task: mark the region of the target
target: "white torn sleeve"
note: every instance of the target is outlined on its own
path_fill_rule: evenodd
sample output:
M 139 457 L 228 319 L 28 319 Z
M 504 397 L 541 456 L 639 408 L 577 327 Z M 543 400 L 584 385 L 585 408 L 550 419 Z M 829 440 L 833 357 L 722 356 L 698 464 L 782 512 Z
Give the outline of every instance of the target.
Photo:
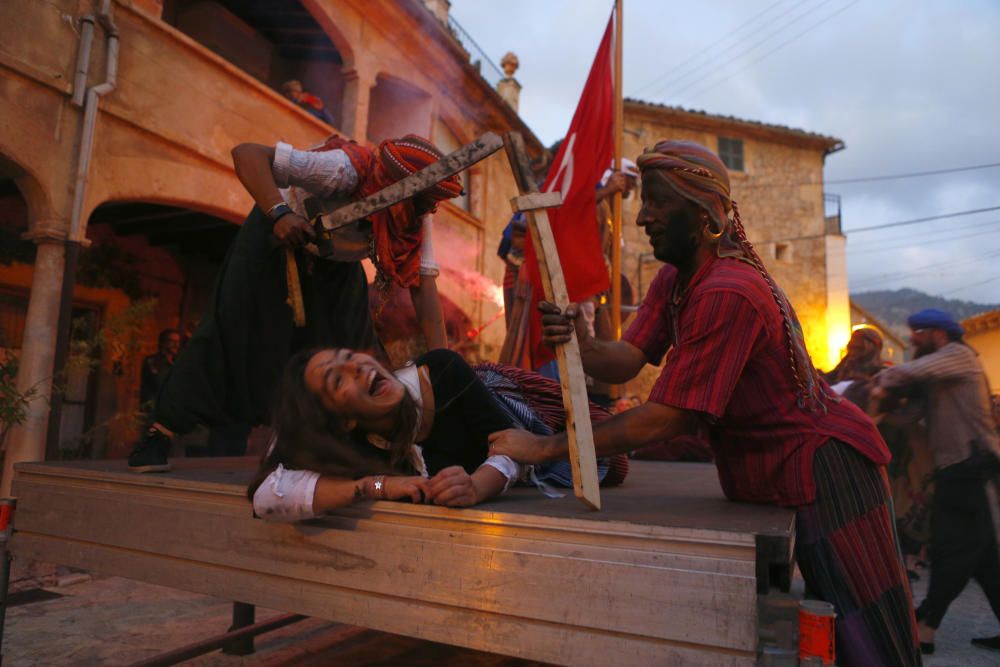
M 280 465 L 263 481 L 254 494 L 253 507 L 257 516 L 268 521 L 292 522 L 314 518 L 313 503 L 316 486 L 321 474 L 306 470 L 289 470 Z
M 345 152 L 338 149 L 327 151 L 307 151 L 297 150 L 287 143 L 280 142 L 276 144 L 272 170 L 272 175 L 278 188 L 297 186 L 316 196 L 327 199 L 339 198 L 353 193 L 358 188 L 358 175 Z
M 437 276 L 440 272 L 440 268 L 435 259 L 432 240 L 433 216 L 428 213 L 422 217 L 423 240 L 422 241 L 419 274 L 429 276 Z
M 509 457 L 504 455 L 492 455 L 487 458 L 482 465 L 493 467 L 508 478 L 504 486 L 503 492 L 507 491 L 511 484 L 517 482 L 521 475 L 521 465 Z

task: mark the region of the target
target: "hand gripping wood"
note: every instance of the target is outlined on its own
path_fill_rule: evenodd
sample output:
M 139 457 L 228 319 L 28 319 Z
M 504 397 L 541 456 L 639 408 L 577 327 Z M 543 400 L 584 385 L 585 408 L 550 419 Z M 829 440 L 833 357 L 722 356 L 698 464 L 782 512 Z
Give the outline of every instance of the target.
M 596 459 L 587 393 L 578 340 L 574 335 L 568 342 L 555 348 L 564 405 L 567 417 L 566 429 L 569 446 L 569 459 L 572 469 L 575 496 L 591 509 L 600 510 L 600 495 Z M 570 303 L 558 252 L 545 208 L 557 206 L 562 202 L 558 193 L 539 193 L 529 166 L 529 162 L 521 135 L 515 131 L 505 134 L 503 141 L 521 196 L 513 198 L 511 202 L 515 212 L 523 212 L 528 220 L 528 226 L 539 267 L 545 299 L 563 308 Z

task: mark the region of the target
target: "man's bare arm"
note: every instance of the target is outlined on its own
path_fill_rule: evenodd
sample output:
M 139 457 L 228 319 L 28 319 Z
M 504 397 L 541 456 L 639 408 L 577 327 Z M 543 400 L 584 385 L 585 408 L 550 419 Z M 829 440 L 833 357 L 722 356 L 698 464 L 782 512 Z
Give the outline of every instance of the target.
M 688 432 L 693 428 L 697 419 L 697 413 L 654 402 L 647 402 L 640 406 L 624 412 L 594 426 L 593 432 L 596 455 L 602 457 L 627 452 L 637 448 L 669 439 Z M 505 455 L 520 463 L 539 463 L 564 459 L 568 456 L 568 441 L 565 432 L 549 436 L 538 436 L 522 430 L 511 429 L 490 434 L 490 455 Z
M 244 143 L 235 147 L 231 152 L 237 177 L 262 211 L 266 213 L 275 205 L 284 201 L 275 182 L 272 170 L 272 165 L 274 158 L 274 148 L 262 144 Z M 295 213 L 290 213 L 281 217 L 274 227 L 274 235 L 286 245 L 300 245 L 314 237 L 314 232 L 306 220 Z

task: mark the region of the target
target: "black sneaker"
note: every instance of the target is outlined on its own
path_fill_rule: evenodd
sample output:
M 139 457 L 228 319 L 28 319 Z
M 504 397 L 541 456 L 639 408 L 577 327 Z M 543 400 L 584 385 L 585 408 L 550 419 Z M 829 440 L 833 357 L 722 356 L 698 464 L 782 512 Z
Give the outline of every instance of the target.
M 1000 635 L 992 637 L 974 638 L 970 642 L 975 646 L 982 648 L 1000 651 Z
M 130 471 L 144 473 L 169 471 L 171 467 L 167 458 L 171 442 L 171 438 L 154 427 L 150 427 L 135 447 L 128 458 L 128 466 Z

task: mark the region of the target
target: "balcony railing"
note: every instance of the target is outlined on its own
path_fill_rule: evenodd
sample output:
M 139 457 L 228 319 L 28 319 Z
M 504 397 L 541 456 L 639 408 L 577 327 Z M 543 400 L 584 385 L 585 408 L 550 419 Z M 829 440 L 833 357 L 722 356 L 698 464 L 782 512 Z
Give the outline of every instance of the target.
M 826 226 L 825 231 L 828 235 L 834 234 L 838 235 L 842 234 L 841 221 L 841 199 L 840 195 L 828 193 L 824 193 L 824 213 Z
M 450 14 L 448 20 L 448 27 L 452 34 L 469 54 L 470 62 L 479 72 L 482 77 L 494 88 L 500 80 L 504 78 L 504 74 L 498 66 L 487 56 L 483 50 L 468 33 Z

